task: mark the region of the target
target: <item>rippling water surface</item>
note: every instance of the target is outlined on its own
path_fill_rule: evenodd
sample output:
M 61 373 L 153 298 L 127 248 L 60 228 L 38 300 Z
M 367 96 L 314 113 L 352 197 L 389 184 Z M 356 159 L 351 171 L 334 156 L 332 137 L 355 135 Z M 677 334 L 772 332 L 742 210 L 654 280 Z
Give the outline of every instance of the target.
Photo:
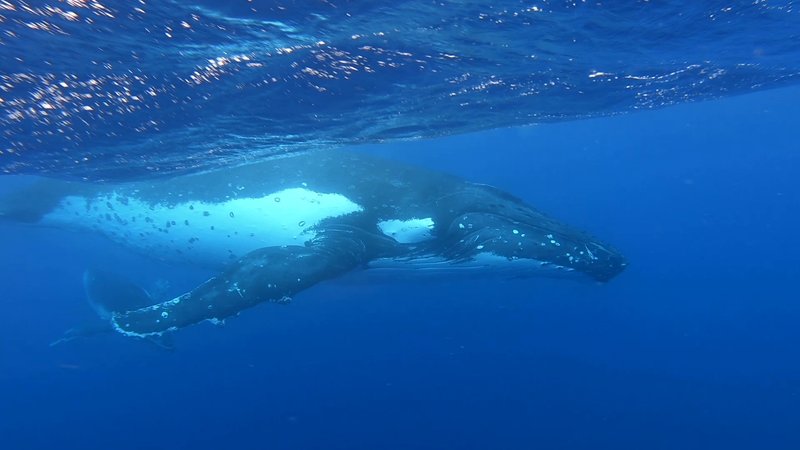
M 7 173 L 42 173 L 96 179 L 121 179 L 199 170 L 281 153 L 343 145 L 437 136 L 498 127 L 568 120 L 646 109 L 788 85 L 800 80 L 800 14 L 792 1 L 644 1 L 610 2 L 566 1 L 243 1 L 118 1 L 102 0 L 0 1 L 0 171 Z

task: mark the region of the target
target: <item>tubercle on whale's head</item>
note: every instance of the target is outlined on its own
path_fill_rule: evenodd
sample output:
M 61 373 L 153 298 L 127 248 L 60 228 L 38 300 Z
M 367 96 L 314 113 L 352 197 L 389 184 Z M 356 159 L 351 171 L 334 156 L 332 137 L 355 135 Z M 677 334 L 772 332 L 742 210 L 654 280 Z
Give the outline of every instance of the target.
M 456 238 L 451 241 L 451 250 L 456 258 L 474 258 L 487 254 L 496 260 L 506 260 L 505 267 L 515 269 L 515 276 L 536 276 L 546 274 L 558 274 L 563 275 L 582 274 L 596 281 L 607 282 L 622 272 L 628 264 L 624 256 L 611 246 L 587 234 L 544 216 L 529 208 L 526 214 L 501 214 L 497 211 L 491 212 L 474 212 L 462 214 L 451 224 L 449 234 Z
M 534 242 L 529 251 L 534 255 L 554 265 L 583 274 L 599 282 L 607 282 L 624 271 L 628 264 L 627 260 L 619 250 L 587 233 L 554 221 L 544 227 L 538 226 L 530 228 Z

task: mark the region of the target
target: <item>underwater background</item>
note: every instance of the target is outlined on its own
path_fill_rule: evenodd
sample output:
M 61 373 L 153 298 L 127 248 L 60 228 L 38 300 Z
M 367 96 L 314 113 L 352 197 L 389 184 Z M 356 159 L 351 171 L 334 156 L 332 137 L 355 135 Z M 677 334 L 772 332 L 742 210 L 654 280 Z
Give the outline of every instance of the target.
M 178 293 L 204 280 L 210 274 L 162 264 L 128 252 L 94 235 L 2 225 L 3 313 L 0 317 L 2 416 L 0 427 L 6 448 L 351 448 L 672 448 L 791 449 L 800 445 L 800 374 L 797 281 L 800 276 L 800 190 L 795 125 L 800 117 L 800 90 L 792 88 L 620 117 L 496 131 L 374 148 L 375 152 L 455 173 L 507 189 L 542 209 L 614 242 L 629 258 L 630 268 L 606 285 L 554 279 L 496 280 L 451 280 L 414 284 L 403 281 L 374 284 L 325 283 L 299 295 L 290 306 L 261 305 L 218 327 L 206 323 L 179 331 L 172 353 L 117 335 L 105 336 L 48 347 L 66 329 L 94 315 L 84 301 L 80 275 L 85 267 L 106 267 L 149 286 L 165 278 Z
M 358 149 L 500 187 L 551 215 L 613 243 L 630 261 L 626 271 L 606 285 L 558 279 L 326 282 L 300 294 L 290 305 L 260 305 L 218 327 L 204 323 L 177 332 L 173 352 L 114 334 L 49 346 L 68 328 L 95 317 L 84 298 L 81 276 L 86 267 L 102 267 L 174 294 L 191 289 L 214 273 L 152 261 L 95 235 L 0 222 L 0 446 L 10 449 L 263 449 L 643 449 L 800 449 L 800 310 L 797 282 L 800 277 L 800 167 L 797 15 L 792 2 L 632 2 L 628 7 L 590 4 L 574 13 L 576 2 L 542 2 L 554 43 L 578 27 L 592 43 L 581 48 L 534 44 L 556 55 L 542 66 L 516 65 L 495 33 L 516 42 L 530 42 L 495 28 L 452 18 L 492 9 L 478 2 L 455 2 L 446 14 L 435 3 L 417 2 L 388 16 L 384 2 L 339 2 L 341 16 L 312 9 L 333 3 L 284 2 L 280 20 L 248 11 L 245 2 L 162 2 L 116 29 L 105 24 L 99 2 L 57 2 L 98 18 L 82 29 L 61 13 L 37 39 L 13 39 L 33 29 L 23 2 L 0 2 L 5 33 L 0 41 L 2 130 L 0 195 L 28 182 L 25 174 L 48 174 L 74 178 L 121 179 L 180 173 L 302 148 L 360 144 Z M 353 35 L 379 32 L 390 22 L 406 40 L 384 42 L 383 50 L 412 54 L 434 47 L 442 65 L 420 73 L 400 70 L 362 80 L 303 45 L 354 40 Z M 457 81 L 469 99 L 446 105 L 437 100 L 435 86 L 454 73 L 482 73 L 513 77 L 517 68 L 526 94 Z M 648 85 L 613 84 L 591 90 L 570 81 L 570 61 L 578 61 L 574 81 L 605 79 L 590 71 L 668 74 L 705 60 L 708 64 Z M 276 54 L 303 58 L 340 71 L 317 86 L 340 94 L 321 102 L 290 75 L 312 66 L 296 60 L 270 63 Z M 164 23 L 179 23 L 199 11 L 228 27 L 210 26 L 203 37 L 165 45 Z M 458 42 L 470 63 L 441 56 L 453 36 L 432 41 L 410 32 L 422 17 L 474 42 Z M 136 82 L 180 102 L 127 109 Z M 268 77 L 248 70 L 280 71 L 288 85 L 251 99 L 249 90 Z M 89 104 L 90 78 L 128 101 Z M 569 88 L 527 101 L 556 71 Z M 601 24 L 663 30 L 638 40 Z M 206 62 L 210 54 L 251 55 L 246 62 Z M 200 64 L 209 82 L 180 85 Z M 700 25 L 696 19 L 712 9 L 732 16 Z M 659 29 L 655 17 L 682 17 L 687 19 Z M 253 46 L 267 38 L 288 41 L 262 50 Z M 158 25 L 158 39 L 148 40 L 136 33 Z M 99 55 L 97 64 L 81 63 L 80 53 Z M 182 66 L 172 52 L 197 56 Z M 373 21 L 346 21 L 354 10 Z M 70 80 L 65 93 L 47 89 Z M 235 63 L 248 67 L 223 75 Z M 579 102 L 569 93 L 584 88 Z M 285 101 L 266 105 L 276 94 Z M 282 54 L 272 48 L 298 48 Z

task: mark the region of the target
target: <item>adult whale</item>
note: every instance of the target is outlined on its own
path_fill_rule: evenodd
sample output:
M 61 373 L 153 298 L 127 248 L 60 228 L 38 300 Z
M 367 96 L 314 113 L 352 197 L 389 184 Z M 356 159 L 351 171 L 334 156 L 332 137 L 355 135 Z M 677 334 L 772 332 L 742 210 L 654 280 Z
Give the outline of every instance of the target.
M 494 187 L 467 182 L 459 178 L 343 150 L 298 155 L 207 173 L 121 184 L 92 184 L 44 180 L 7 196 L 0 204 L 0 216 L 53 226 L 95 230 L 122 244 L 157 258 L 220 267 L 220 273 L 191 291 L 167 301 L 130 310 L 109 311 L 112 328 L 128 336 L 150 337 L 205 320 L 218 321 L 262 302 L 285 302 L 307 287 L 360 268 L 372 271 L 407 270 L 413 273 L 496 273 L 516 277 L 550 273 L 581 274 L 598 281 L 607 281 L 625 269 L 626 261 L 616 250 L 585 233 L 558 222 Z

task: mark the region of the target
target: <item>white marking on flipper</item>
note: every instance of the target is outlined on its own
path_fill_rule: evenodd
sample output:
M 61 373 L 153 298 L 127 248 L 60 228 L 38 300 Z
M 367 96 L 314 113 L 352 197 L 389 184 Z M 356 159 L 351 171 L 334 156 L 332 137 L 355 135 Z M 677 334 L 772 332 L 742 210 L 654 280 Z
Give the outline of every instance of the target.
M 382 233 L 392 238 L 399 243 L 404 244 L 410 244 L 417 243 L 429 240 L 433 238 L 432 232 L 435 225 L 434 221 L 429 218 L 414 218 L 403 220 L 392 219 L 379 222 L 378 226 Z

